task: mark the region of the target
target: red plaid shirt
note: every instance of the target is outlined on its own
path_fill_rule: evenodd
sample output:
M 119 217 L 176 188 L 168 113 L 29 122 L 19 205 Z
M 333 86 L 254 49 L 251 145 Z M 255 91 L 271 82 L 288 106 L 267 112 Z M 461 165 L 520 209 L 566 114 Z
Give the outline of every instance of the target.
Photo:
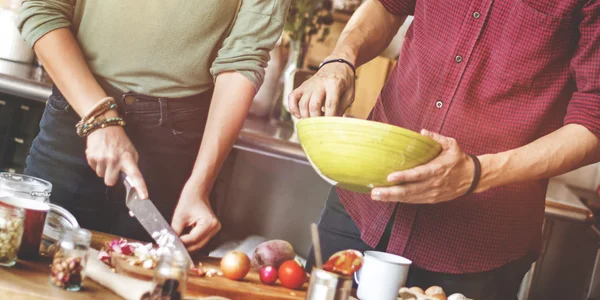
M 424 128 L 456 139 L 465 152 L 478 155 L 499 152 L 520 147 L 569 123 L 581 124 L 600 137 L 600 0 L 504 0 L 443 1 L 433 0 L 380 0 L 389 11 L 397 15 L 414 15 L 414 19 L 407 33 L 398 63 L 383 89 L 369 119 L 401 126 L 416 131 Z M 547 179 L 505 186 L 436 205 L 398 204 L 388 251 L 410 258 L 417 267 L 437 272 L 454 273 L 478 272 L 496 268 L 540 248 Z M 380 239 L 396 205 L 371 201 L 369 196 L 338 190 L 340 198 L 361 232 L 363 241 L 374 247 Z

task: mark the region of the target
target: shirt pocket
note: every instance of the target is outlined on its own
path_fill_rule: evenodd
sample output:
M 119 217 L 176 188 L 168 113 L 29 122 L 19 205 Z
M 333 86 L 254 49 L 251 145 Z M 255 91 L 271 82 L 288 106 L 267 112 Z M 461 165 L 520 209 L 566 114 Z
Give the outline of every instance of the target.
M 512 8 L 499 35 L 496 39 L 495 46 L 491 49 L 490 62 L 491 72 L 504 83 L 512 86 L 529 87 L 543 85 L 546 77 L 554 70 L 561 69 L 568 65 L 570 57 L 569 53 L 574 48 L 572 27 L 570 17 L 558 17 L 543 13 L 526 4 L 521 0 L 513 0 Z

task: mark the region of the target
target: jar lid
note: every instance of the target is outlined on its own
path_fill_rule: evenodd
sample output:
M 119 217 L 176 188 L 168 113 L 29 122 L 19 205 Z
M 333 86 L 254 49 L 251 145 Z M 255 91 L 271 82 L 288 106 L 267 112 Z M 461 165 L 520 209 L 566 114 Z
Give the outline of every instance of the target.
M 34 177 L 20 174 L 0 172 L 0 196 L 6 194 L 28 199 L 39 200 L 48 200 L 52 190 L 52 185 L 50 182 Z

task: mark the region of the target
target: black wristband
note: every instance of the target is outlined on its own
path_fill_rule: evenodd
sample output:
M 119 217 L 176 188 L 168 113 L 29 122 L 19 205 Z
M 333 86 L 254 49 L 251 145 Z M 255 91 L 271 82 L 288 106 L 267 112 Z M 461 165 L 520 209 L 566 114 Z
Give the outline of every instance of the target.
M 474 176 L 471 185 L 467 191 L 463 196 L 466 196 L 474 192 L 477 187 L 481 177 L 481 164 L 477 156 L 473 155 L 467 155 L 473 160 L 474 166 Z
M 323 61 L 319 66 L 319 70 L 325 65 L 332 63 L 344 63 L 348 65 L 352 70 L 355 77 L 356 75 L 356 69 L 354 65 L 350 62 L 344 59 L 339 58 L 337 59 L 332 59 Z

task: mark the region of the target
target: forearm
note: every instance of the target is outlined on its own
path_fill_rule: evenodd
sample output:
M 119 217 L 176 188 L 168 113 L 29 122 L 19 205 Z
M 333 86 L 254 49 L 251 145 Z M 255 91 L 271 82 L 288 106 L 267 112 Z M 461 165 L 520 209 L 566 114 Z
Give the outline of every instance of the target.
M 69 28 L 62 28 L 50 32 L 38 40 L 34 45 L 34 49 L 53 81 L 77 113 L 82 116 L 88 112 L 90 108 L 103 98 L 107 96 L 92 74 L 85 60 L 78 44 Z
M 381 54 L 388 46 L 405 20 L 407 16 L 396 16 L 387 11 L 383 5 L 377 0 L 368 0 L 355 12 L 341 34 L 330 58 L 344 58 L 352 62 L 357 67 L 367 62 Z
M 251 81 L 239 73 L 233 72 L 226 72 L 218 75 L 216 81 L 208 118 L 203 139 L 193 171 L 189 182 L 195 185 L 198 193 L 202 195 L 203 199 L 207 199 L 220 169 L 236 141 L 256 92 Z
M 476 192 L 482 192 L 495 187 L 556 176 L 583 166 L 589 164 L 600 161 L 600 143 L 598 138 L 584 127 L 579 125 L 569 124 L 552 133 L 538 139 L 531 143 L 519 148 L 500 153 L 483 155 L 479 157 L 482 165 L 482 177 Z

